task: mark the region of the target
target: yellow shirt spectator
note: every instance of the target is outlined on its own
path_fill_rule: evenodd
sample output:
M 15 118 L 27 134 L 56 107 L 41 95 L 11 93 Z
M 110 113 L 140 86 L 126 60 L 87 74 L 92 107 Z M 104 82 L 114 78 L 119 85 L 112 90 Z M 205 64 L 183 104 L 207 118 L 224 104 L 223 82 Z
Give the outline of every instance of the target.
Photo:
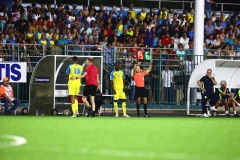
M 136 19 L 136 11 L 132 10 L 127 11 L 130 12 L 131 12 L 131 18 Z

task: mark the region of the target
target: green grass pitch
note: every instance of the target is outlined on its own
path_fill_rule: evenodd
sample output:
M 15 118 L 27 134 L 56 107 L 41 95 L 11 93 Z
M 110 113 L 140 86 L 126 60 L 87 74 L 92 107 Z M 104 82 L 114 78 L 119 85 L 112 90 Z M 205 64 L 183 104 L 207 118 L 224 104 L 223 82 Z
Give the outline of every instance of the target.
M 0 134 L 0 160 L 7 160 L 75 160 L 137 160 L 141 159 L 148 160 L 231 160 L 240 160 L 240 143 L 239 139 L 240 131 L 240 120 L 237 118 L 225 118 L 221 117 L 217 118 L 181 117 L 163 117 L 139 118 L 135 117 L 127 118 L 102 117 L 90 118 L 83 117 L 75 118 L 68 116 L 60 116 L 56 117 L 52 116 L 0 116 L 1 125 Z M 4 138 L 3 135 L 13 135 L 23 137 L 27 140 L 26 144 L 19 146 L 2 146 L 12 141 Z

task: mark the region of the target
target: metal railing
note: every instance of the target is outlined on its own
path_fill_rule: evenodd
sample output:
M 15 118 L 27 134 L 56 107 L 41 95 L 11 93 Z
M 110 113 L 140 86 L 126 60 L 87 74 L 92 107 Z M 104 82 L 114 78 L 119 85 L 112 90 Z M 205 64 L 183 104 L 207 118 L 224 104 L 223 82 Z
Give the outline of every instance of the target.
M 163 48 L 159 49 L 153 48 L 140 48 L 120 47 L 118 48 L 113 48 L 108 54 L 112 55 L 111 63 L 104 63 L 103 86 L 103 92 L 105 93 L 112 94 L 109 77 L 114 67 L 114 62 L 119 61 L 122 65 L 122 69 L 125 73 L 126 80 L 127 96 L 127 100 L 129 104 L 134 102 L 134 87 L 131 73 L 133 68 L 133 62 L 136 60 L 143 70 L 146 70 L 149 66 L 149 61 L 145 59 L 141 61 L 136 53 L 140 50 L 144 54 L 148 53 L 153 59 L 153 69 L 151 73 L 145 77 L 145 86 L 148 91 L 148 99 L 150 104 L 168 104 L 181 105 L 185 104 L 187 84 L 191 74 L 191 72 L 200 61 L 207 59 L 240 59 L 240 52 L 235 50 L 235 56 L 233 56 L 234 51 L 228 50 L 211 50 L 205 51 L 204 55 L 197 56 L 193 54 L 193 50 L 184 50 L 184 54 L 180 55 L 174 53 L 172 49 Z M 2 60 L 9 62 L 13 61 L 9 57 L 15 57 L 15 62 L 27 62 L 28 66 L 27 75 L 27 83 L 20 84 L 16 83 L 12 84 L 16 94 L 15 96 L 24 104 L 28 104 L 29 92 L 29 81 L 34 67 L 41 58 L 47 55 L 49 50 L 44 50 L 43 48 L 38 46 L 37 50 L 27 50 L 20 44 L 15 44 L 9 49 L 4 49 L 0 50 Z M 165 88 L 162 77 L 162 75 L 167 65 L 173 74 L 173 83 Z M 70 49 L 72 45 L 66 45 L 62 53 L 68 55 L 74 55 L 72 50 Z M 102 55 L 106 61 L 106 53 L 103 46 L 101 46 L 102 50 L 90 52 L 94 54 Z M 192 103 L 196 104 L 198 100 L 193 98 Z M 86 56 L 90 51 L 89 50 L 83 52 Z M 191 69 L 187 68 L 187 64 L 191 64 Z M 78 51 L 77 55 L 80 55 Z
M 182 7 L 180 8 L 175 8 L 178 9 L 184 10 L 185 8 L 185 4 L 189 5 L 189 8 L 193 8 L 194 6 L 195 1 L 177 0 L 142 0 L 140 1 L 151 2 L 158 2 L 158 8 L 161 8 L 163 2 L 164 3 L 180 3 Z M 224 8 L 228 8 L 225 6 L 240 6 L 240 3 L 217 3 L 218 7 L 220 5 L 221 11 L 227 11 L 229 10 L 224 10 Z M 57 8 L 57 0 L 54 0 L 53 6 L 56 8 Z M 120 0 L 119 6 L 122 5 L 124 0 Z M 27 3 L 23 3 L 23 6 L 32 5 L 28 3 Z M 78 5 L 77 7 L 78 9 L 82 9 L 82 5 Z M 91 0 L 88 0 L 88 6 L 92 5 L 91 4 Z M 134 7 L 138 10 L 140 10 L 140 7 L 136 7 L 138 6 Z M 108 7 L 111 9 L 112 6 L 105 6 Z M 127 6 L 126 5 L 125 9 L 128 10 Z M 69 5 L 70 8 L 73 6 Z M 98 6 L 96 6 L 97 8 L 98 10 Z M 40 4 L 36 4 L 39 5 L 40 7 Z M 230 11 L 232 11 L 231 9 Z
M 184 0 L 180 1 L 176 0 L 140 0 L 142 1 L 155 2 L 159 2 L 159 4 L 158 8 L 161 8 L 162 4 L 162 2 L 169 3 L 178 3 L 182 4 L 182 8 L 177 8 L 180 9 L 184 10 L 185 8 L 185 4 L 189 4 L 191 9 L 192 7 L 193 9 L 193 3 L 194 5 L 195 1 L 188 1 Z M 228 10 L 224 10 L 224 6 L 240 6 L 240 3 L 218 3 L 216 4 L 221 6 L 221 11 L 226 11 Z

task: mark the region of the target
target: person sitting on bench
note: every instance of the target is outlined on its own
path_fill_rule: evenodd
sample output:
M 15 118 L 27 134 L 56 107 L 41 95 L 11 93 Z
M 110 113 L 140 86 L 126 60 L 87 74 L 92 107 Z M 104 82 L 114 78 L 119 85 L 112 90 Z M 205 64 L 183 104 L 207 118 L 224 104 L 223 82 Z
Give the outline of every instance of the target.
M 217 105 L 213 106 L 213 110 L 215 110 L 216 112 L 216 110 L 219 106 L 224 105 L 225 107 L 225 117 L 229 117 L 230 115 L 228 111 L 229 106 L 230 107 L 233 107 L 234 115 L 236 117 L 238 117 L 238 114 L 236 114 L 236 105 L 239 106 L 240 104 L 234 99 L 233 95 L 232 95 L 227 87 L 227 84 L 225 80 L 222 80 L 220 84 L 221 84 L 221 87 L 217 89 L 216 88 L 216 93 L 217 97 L 216 104 Z
M 2 103 L 4 103 L 5 113 L 5 115 L 10 114 L 17 109 L 18 106 L 19 108 L 20 102 L 14 97 L 14 93 L 12 88 L 10 84 L 9 86 L 9 81 L 8 77 L 4 77 L 3 80 L 3 85 L 1 85 L 1 87 L 0 96 L 3 97 L 1 100 Z M 14 105 L 8 110 L 9 103 L 11 106 L 13 102 Z

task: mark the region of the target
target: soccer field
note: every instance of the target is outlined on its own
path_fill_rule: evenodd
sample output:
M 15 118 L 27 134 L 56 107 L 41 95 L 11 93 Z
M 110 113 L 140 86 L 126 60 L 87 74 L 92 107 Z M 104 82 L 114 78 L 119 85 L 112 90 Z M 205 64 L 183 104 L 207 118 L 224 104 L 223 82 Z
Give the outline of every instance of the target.
M 63 116 L 54 117 L 52 116 L 0 116 L 1 125 L 0 134 L 0 160 L 50 160 L 54 159 L 59 160 L 73 159 L 88 160 L 135 160 L 144 159 L 149 160 L 153 159 L 170 160 L 240 160 L 240 146 L 239 142 L 240 128 L 240 122 L 238 118 L 225 118 L 221 117 L 217 118 L 183 117 L 136 118 L 138 117 L 124 118 L 102 117 L 88 118 L 84 117 L 74 118 Z M 15 141 L 10 139 L 9 135 L 25 138 L 26 143 L 19 146 L 12 146 L 24 141 L 24 139 Z

